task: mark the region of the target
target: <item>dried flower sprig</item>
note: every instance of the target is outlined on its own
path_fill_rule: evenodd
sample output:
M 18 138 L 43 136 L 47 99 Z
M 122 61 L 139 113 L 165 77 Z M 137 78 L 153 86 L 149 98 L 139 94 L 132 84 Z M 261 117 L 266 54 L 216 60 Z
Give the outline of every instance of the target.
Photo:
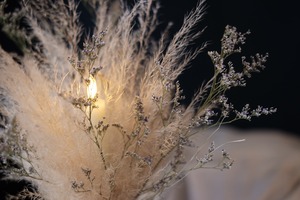
M 260 106 L 250 112 L 249 104 L 246 104 L 242 111 L 239 111 L 235 109 L 233 104 L 229 102 L 226 96 L 227 91 L 234 87 L 242 87 L 246 86 L 246 81 L 245 77 L 250 78 L 253 72 L 259 72 L 266 67 L 263 65 L 266 63 L 268 54 L 263 55 L 257 53 L 256 56 L 251 56 L 251 62 L 247 62 L 245 56 L 242 56 L 242 72 L 237 72 L 232 62 L 228 60 L 231 55 L 242 52 L 241 45 L 245 44 L 246 40 L 246 35 L 250 34 L 250 31 L 243 33 L 237 32 L 236 28 L 228 25 L 225 29 L 221 42 L 221 52 L 213 51 L 208 52 L 214 67 L 215 72 L 211 80 L 206 83 L 203 87 L 203 90 L 196 94 L 193 104 L 199 106 L 196 116 L 193 120 L 193 126 L 209 126 L 229 123 L 241 119 L 245 119 L 250 121 L 252 117 L 257 117 L 263 114 L 267 115 L 276 112 L 276 108 L 264 108 Z M 231 115 L 235 113 L 235 117 Z
M 41 176 L 38 172 L 37 168 L 32 161 L 34 159 L 39 159 L 36 150 L 33 145 L 30 145 L 27 140 L 27 135 L 25 131 L 20 128 L 18 123 L 15 118 L 14 118 L 10 124 L 6 128 L 4 132 L 0 132 L 0 147 L 1 151 L 0 158 L 0 171 L 10 177 L 25 177 L 34 179 L 38 180 L 42 180 Z

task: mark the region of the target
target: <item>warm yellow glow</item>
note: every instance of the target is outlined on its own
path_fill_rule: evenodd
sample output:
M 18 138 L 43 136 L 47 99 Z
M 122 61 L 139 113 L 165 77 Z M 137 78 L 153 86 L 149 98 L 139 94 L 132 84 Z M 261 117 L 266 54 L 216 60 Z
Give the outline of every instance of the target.
M 96 96 L 97 90 L 97 84 L 95 79 L 91 74 L 89 77 L 89 84 L 87 88 L 87 94 L 88 98 L 94 98 Z

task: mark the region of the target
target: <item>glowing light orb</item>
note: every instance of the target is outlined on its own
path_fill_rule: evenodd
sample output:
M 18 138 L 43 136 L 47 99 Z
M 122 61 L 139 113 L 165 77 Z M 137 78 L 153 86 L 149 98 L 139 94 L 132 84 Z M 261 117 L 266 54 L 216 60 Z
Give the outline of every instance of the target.
M 89 77 L 89 83 L 87 89 L 87 94 L 88 98 L 95 98 L 95 97 L 97 93 L 97 84 L 95 79 L 91 74 Z

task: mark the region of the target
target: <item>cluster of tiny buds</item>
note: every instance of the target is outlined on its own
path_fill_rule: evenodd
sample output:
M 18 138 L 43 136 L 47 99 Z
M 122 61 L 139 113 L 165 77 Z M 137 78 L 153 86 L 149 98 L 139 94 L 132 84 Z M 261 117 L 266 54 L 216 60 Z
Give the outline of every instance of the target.
M 224 95 L 221 95 L 214 103 L 221 106 L 221 115 L 226 118 L 227 116 L 228 118 L 230 113 L 234 108 L 233 104 L 228 102 L 228 98 Z
M 97 73 L 98 72 L 102 69 L 104 68 L 101 66 L 94 66 L 94 68 L 93 66 L 89 72 L 90 75 L 95 76 Z
M 256 109 L 250 110 L 250 108 L 249 104 L 246 104 L 242 109 L 242 111 L 240 111 L 234 110 L 234 111 L 236 114 L 237 119 L 244 119 L 250 121 L 252 117 L 258 117 L 262 115 L 268 115 L 276 112 L 277 110 L 277 109 L 272 107 L 270 108 L 263 108 L 262 106 L 258 106 Z
M 71 181 L 71 185 L 72 189 L 74 189 L 75 192 L 81 192 L 86 191 L 84 187 L 84 183 L 81 181 L 79 182 L 75 181 Z
M 135 104 L 135 116 L 137 121 L 142 122 L 148 122 L 148 117 L 144 115 L 144 109 L 142 101 L 140 98 L 141 97 L 136 96 L 135 101 L 136 99 Z
M 250 61 L 246 61 L 246 57 L 242 55 L 242 66 L 243 68 L 241 72 L 236 72 L 232 62 L 224 63 L 227 57 L 234 53 L 241 52 L 241 49 L 239 45 L 245 44 L 246 37 L 245 36 L 251 32 L 249 31 L 245 33 L 241 33 L 237 32 L 236 28 L 231 26 L 226 26 L 225 32 L 221 41 L 222 45 L 220 54 L 216 51 L 209 51 L 208 53 L 215 67 L 216 77 L 220 76 L 220 85 L 224 86 L 226 90 L 232 87 L 242 86 L 246 86 L 246 82 L 244 78 L 245 76 L 249 78 L 251 77 L 251 73 L 255 72 L 259 72 L 266 67 L 264 65 L 268 58 L 268 54 L 263 55 L 259 54 L 250 57 Z
M 212 141 L 210 146 L 208 150 L 208 153 L 212 153 L 215 149 L 215 145 L 214 141 Z
M 126 152 L 126 154 L 124 155 L 129 156 L 136 159 L 149 166 L 151 166 L 152 162 L 153 162 L 153 158 L 151 156 L 147 156 L 143 157 L 134 152 Z
M 216 69 L 217 73 L 219 73 L 223 71 L 225 67 L 224 63 L 223 65 L 224 60 L 220 54 L 216 51 L 208 51 L 208 54 Z
M 172 91 L 173 87 L 174 89 L 174 83 L 173 85 L 172 81 L 168 80 L 166 80 L 164 84 L 165 88 L 165 90 L 169 92 Z
M 82 54 L 88 55 L 90 57 L 94 57 L 96 52 L 94 51 L 97 49 L 99 49 L 106 44 L 105 43 L 103 40 L 104 36 L 105 36 L 107 31 L 103 31 L 98 34 L 100 35 L 92 35 L 92 43 L 85 42 L 83 45 L 83 47 L 84 47 L 82 52 L 84 53 Z
M 174 177 L 175 174 L 171 174 L 171 175 L 166 176 L 161 179 L 155 184 L 153 185 L 153 189 L 154 191 L 158 191 L 162 189 L 160 188 L 166 187 Z
M 237 52 L 241 52 L 241 48 L 238 47 L 238 45 L 246 43 L 245 42 L 246 38 L 245 36 L 251 33 L 248 30 L 246 33 L 242 33 L 238 32 L 237 31 L 236 27 L 231 26 L 227 25 L 225 28 L 224 34 L 221 40 L 222 49 L 222 53 L 224 56 L 225 57 L 233 53 Z
M 251 73 L 256 72 L 260 72 L 260 69 L 264 69 L 265 68 L 264 64 L 267 62 L 268 54 L 267 52 L 265 55 L 258 54 L 258 53 L 254 56 L 250 56 L 251 62 L 247 62 L 246 59 L 247 58 L 243 56 L 242 59 L 243 70 L 243 74 L 247 76 L 249 78 L 251 78 Z
M 229 153 L 227 153 L 223 148 L 222 151 L 222 155 L 224 159 L 223 164 L 221 170 L 226 169 L 230 169 L 232 166 L 234 162 L 235 161 L 231 159 L 229 155 Z
M 99 120 L 97 124 L 96 126 L 95 124 L 95 128 L 98 130 L 99 130 L 103 131 L 108 129 L 109 125 L 110 124 L 104 124 L 104 121 L 103 120 Z M 105 119 L 104 117 L 103 119 Z
M 240 72 L 236 72 L 233 66 L 233 64 L 232 62 L 228 62 L 228 68 L 227 72 L 223 71 L 225 72 L 221 73 L 221 78 L 220 83 L 228 89 L 230 89 L 232 87 L 242 86 L 242 87 L 246 86 L 246 81 L 244 79 L 244 74 Z
M 161 96 L 156 96 L 153 94 L 152 93 L 151 100 L 154 101 L 156 103 L 157 103 L 161 102 L 162 98 Z
M 94 42 L 97 48 L 101 47 L 105 45 L 105 41 L 104 43 L 103 38 L 106 34 L 107 32 L 107 30 L 105 31 L 101 31 L 99 35 L 98 36 L 96 35 L 92 35 L 92 39 Z
M 206 125 L 211 125 L 213 123 L 213 119 L 211 119 L 215 116 L 217 116 L 217 112 L 213 111 L 215 110 L 210 109 L 206 109 L 205 114 L 202 116 L 198 117 L 197 122 L 196 120 L 197 125 L 196 123 L 197 126 Z
M 213 142 L 212 141 L 208 149 L 208 153 L 204 155 L 205 156 L 199 159 L 199 158 L 196 159 L 197 161 L 200 165 L 201 166 L 209 162 L 213 161 L 213 153 L 215 150 L 215 143 Z
M 182 146 L 194 147 L 194 145 L 192 141 L 188 138 L 184 136 L 180 135 L 179 140 L 179 145 Z
M 181 89 L 179 81 L 176 81 L 175 86 L 176 84 L 176 88 L 174 100 L 175 107 L 179 106 L 180 105 L 180 101 L 185 99 L 185 96 L 181 94 L 183 94 L 183 90 Z
M 199 165 L 203 165 L 209 162 L 213 161 L 213 154 L 205 154 L 203 158 L 199 159 L 196 160 L 201 164 Z
M 89 177 L 91 173 L 91 169 L 87 168 L 81 168 L 83 173 L 84 173 L 84 175 Z

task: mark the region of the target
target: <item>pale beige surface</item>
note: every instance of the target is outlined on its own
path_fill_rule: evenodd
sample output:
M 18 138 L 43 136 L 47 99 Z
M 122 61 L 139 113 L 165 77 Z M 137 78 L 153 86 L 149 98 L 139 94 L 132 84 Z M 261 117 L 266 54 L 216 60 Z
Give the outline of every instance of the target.
M 172 200 L 300 200 L 300 138 L 295 137 L 287 133 L 271 130 L 262 130 L 244 131 L 233 129 L 221 129 L 213 138 L 216 144 L 220 144 L 225 143 L 231 140 L 236 140 L 246 138 L 245 142 L 226 145 L 225 147 L 235 161 L 231 170 L 221 171 L 201 169 L 193 172 L 183 181 L 182 188 L 173 187 L 172 191 L 167 199 Z

